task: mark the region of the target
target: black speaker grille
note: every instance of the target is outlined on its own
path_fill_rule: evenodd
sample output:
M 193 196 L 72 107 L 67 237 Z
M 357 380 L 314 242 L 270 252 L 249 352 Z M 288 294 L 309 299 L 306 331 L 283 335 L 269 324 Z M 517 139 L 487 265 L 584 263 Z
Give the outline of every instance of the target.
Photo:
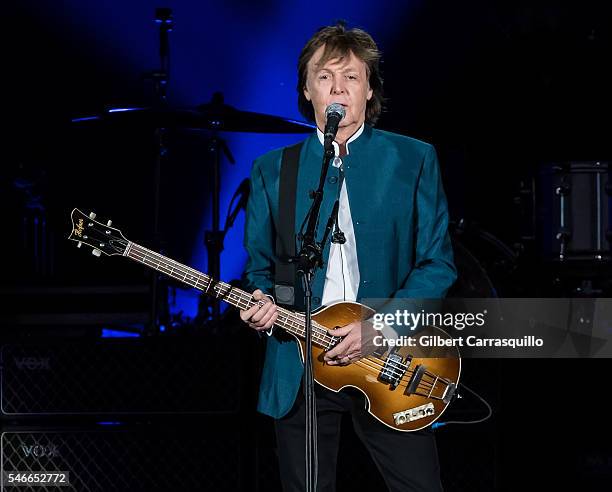
M 72 414 L 174 413 L 179 412 L 192 413 L 237 412 L 240 406 L 241 388 L 240 345 L 226 337 L 209 337 L 203 338 L 169 338 L 126 340 L 100 340 L 92 342 L 35 343 L 4 345 L 1 352 L 1 412 L 7 416 Z
M 208 425 L 206 429 L 172 430 L 148 426 L 139 430 L 116 430 L 74 431 L 68 430 L 3 432 L 2 437 L 2 471 L 69 472 L 70 487 L 57 490 L 94 491 L 122 490 L 127 491 L 178 490 L 194 491 L 199 490 L 230 491 L 241 490 L 240 447 L 239 432 L 225 425 L 223 432 Z M 23 491 L 48 490 L 26 485 L 18 488 Z M 6 490 L 15 490 L 12 486 Z

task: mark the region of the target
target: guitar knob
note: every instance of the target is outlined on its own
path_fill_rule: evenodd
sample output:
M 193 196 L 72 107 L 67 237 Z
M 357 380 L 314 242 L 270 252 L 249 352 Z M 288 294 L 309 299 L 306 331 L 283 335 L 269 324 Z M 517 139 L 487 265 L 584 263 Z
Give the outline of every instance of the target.
M 93 255 L 97 257 L 100 257 L 101 255 L 101 250 L 97 249 L 93 249 L 92 252 Z
M 82 246 L 82 242 L 80 240 L 77 244 L 77 248 L 80 248 Z
M 112 224 L 112 220 L 108 220 L 107 225 L 109 228 Z
M 96 213 L 92 212 L 89 214 L 89 218 L 93 220 L 94 219 L 96 218 Z

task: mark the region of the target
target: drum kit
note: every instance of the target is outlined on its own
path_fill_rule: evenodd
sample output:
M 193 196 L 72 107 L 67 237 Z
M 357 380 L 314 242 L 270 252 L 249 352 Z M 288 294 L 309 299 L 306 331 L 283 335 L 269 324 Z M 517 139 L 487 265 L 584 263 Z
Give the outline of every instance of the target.
M 208 148 L 211 154 L 212 187 L 212 229 L 205 232 L 205 240 L 208 256 L 208 274 L 220 279 L 220 257 L 226 230 L 220 230 L 219 209 L 221 182 L 221 161 L 224 154 L 233 165 L 233 159 L 226 142 L 221 136 L 221 132 L 235 132 L 289 134 L 312 133 L 314 125 L 277 116 L 241 110 L 226 104 L 221 93 L 215 93 L 210 102 L 189 108 L 171 107 L 167 101 L 169 82 L 169 43 L 168 34 L 175 28 L 171 8 L 157 8 L 155 19 L 159 27 L 159 46 L 160 68 L 148 77 L 154 82 L 155 90 L 154 102 L 151 106 L 111 108 L 96 114 L 73 118 L 72 124 L 81 128 L 137 128 L 149 131 L 155 136 L 156 144 L 155 164 L 153 168 L 154 178 L 153 246 L 158 247 L 161 243 L 159 223 L 160 207 L 160 184 L 161 169 L 169 165 L 167 133 L 174 130 L 206 130 Z M 197 314 L 201 323 L 216 322 L 220 320 L 220 301 L 203 297 Z M 163 296 L 159 295 L 159 277 L 153 274 L 152 285 L 151 331 L 155 331 L 159 325 L 159 315 L 162 310 Z
M 146 107 L 112 108 L 98 114 L 72 119 L 73 124 L 82 126 L 103 126 L 149 129 L 158 141 L 154 168 L 154 191 L 153 244 L 161 244 L 159 225 L 160 203 L 160 176 L 163 168 L 169 164 L 166 136 L 170 130 L 206 130 L 208 148 L 211 154 L 212 190 L 212 229 L 205 232 L 205 240 L 208 256 L 208 272 L 216 278 L 220 278 L 220 256 L 223 249 L 223 240 L 227 230 L 220 230 L 220 209 L 221 169 L 222 155 L 226 155 L 233 164 L 233 160 L 226 141 L 221 137 L 220 132 L 239 132 L 289 134 L 309 133 L 313 132 L 313 126 L 306 123 L 271 115 L 240 110 L 224 103 L 221 93 L 215 93 L 210 103 L 200 105 L 194 108 L 172 108 L 166 105 Z M 198 317 L 219 320 L 219 302 L 202 297 L 202 303 L 213 304 L 200 307 Z M 155 293 L 159 291 L 156 278 L 152 291 Z M 151 319 L 157 319 L 157 311 Z M 204 311 L 210 311 L 210 315 Z

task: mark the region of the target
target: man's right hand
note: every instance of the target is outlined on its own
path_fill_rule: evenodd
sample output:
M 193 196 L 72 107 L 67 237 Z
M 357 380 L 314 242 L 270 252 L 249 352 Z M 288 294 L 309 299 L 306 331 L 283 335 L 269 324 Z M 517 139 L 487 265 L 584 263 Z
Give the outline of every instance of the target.
M 249 309 L 240 311 L 240 316 L 242 320 L 246 322 L 248 326 L 258 331 L 261 331 L 269 329 L 273 326 L 277 318 L 278 314 L 277 305 L 260 290 L 258 289 L 253 292 L 253 300 L 259 301 Z

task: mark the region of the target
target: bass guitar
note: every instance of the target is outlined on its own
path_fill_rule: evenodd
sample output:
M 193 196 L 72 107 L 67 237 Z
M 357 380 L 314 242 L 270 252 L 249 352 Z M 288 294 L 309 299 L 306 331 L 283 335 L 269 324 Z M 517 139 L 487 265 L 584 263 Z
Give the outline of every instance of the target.
M 359 359 L 348 365 L 329 365 L 324 362 L 324 353 L 341 340 L 328 334 L 328 329 L 371 318 L 375 312 L 370 308 L 357 302 L 339 302 L 316 310 L 312 315 L 313 365 L 314 377 L 317 383 L 336 392 L 351 386 L 364 393 L 368 411 L 382 423 L 397 431 L 415 431 L 430 425 L 440 417 L 455 396 L 461 370 L 461 361 L 457 347 L 452 346 L 425 350 L 418 345 L 397 347 Z M 120 230 L 111 226 L 111 220 L 106 224 L 96 221 L 94 212 L 88 215 L 75 208 L 71 213 L 72 227 L 69 239 L 93 248 L 93 255 L 119 255 L 127 257 L 165 274 L 209 295 L 222 300 L 239 309 L 247 309 L 257 303 L 250 293 L 223 282 L 126 239 Z M 295 337 L 304 361 L 305 318 L 303 314 L 279 307 L 275 326 Z M 427 327 L 418 332 L 419 336 L 450 338 L 447 333 L 436 327 Z

